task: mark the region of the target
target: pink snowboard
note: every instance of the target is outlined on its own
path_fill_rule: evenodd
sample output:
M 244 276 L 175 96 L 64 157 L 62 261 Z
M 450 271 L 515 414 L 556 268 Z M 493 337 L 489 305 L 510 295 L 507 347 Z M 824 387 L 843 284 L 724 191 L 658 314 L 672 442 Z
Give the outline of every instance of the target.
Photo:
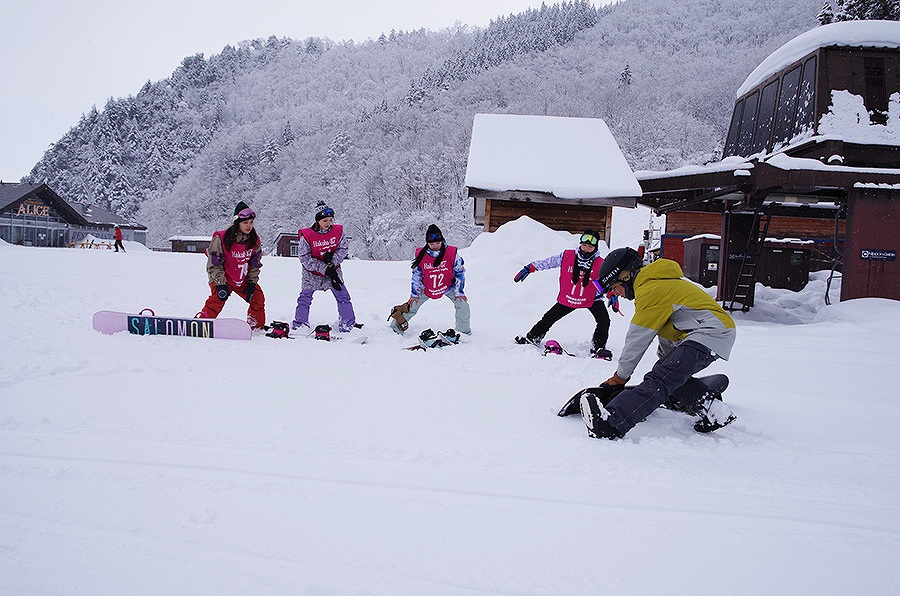
M 98 311 L 93 316 L 93 329 L 105 334 L 111 334 L 124 331 L 140 335 L 169 335 L 193 337 L 225 339 L 240 339 L 249 340 L 251 336 L 251 328 L 244 320 L 229 318 L 214 319 L 192 318 L 182 318 L 155 316 L 148 308 L 139 314 L 133 314 L 111 311 Z

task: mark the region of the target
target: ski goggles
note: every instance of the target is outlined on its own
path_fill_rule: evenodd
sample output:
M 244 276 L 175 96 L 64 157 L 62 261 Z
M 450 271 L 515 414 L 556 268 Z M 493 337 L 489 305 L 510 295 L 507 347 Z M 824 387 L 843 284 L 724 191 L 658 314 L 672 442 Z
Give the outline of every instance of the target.
M 426 239 L 426 241 L 430 243 L 433 242 L 438 242 L 443 240 L 442 234 L 440 233 L 430 233 L 432 234 L 427 234 Z
M 589 244 L 596 247 L 599 243 L 599 238 L 593 234 L 585 233 L 580 237 L 580 243 Z
M 249 208 L 242 209 L 239 213 L 234 216 L 234 221 L 255 219 L 256 214 L 254 210 L 248 207 Z
M 318 213 L 319 218 L 332 217 L 334 217 L 334 211 L 331 207 L 323 209 L 319 214 Z

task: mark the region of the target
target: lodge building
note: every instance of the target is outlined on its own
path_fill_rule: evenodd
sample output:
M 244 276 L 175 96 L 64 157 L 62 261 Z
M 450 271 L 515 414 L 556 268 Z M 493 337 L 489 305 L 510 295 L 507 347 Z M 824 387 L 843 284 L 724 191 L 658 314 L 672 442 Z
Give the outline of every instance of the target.
M 102 240 L 112 240 L 115 226 L 119 226 L 122 231 L 124 240 L 146 244 L 146 227 L 142 225 L 125 219 L 100 207 L 68 202 L 62 198 L 46 184 L 25 184 L 0 182 L 0 239 L 11 244 L 41 247 L 70 247 L 89 235 Z
M 895 258 L 900 239 L 897 224 L 900 219 L 900 23 L 885 21 L 849 21 L 818 27 L 791 40 L 768 57 L 750 74 L 738 92 L 721 162 L 665 172 L 636 172 L 643 193 L 638 202 L 666 216 L 666 232 L 662 237 L 661 256 L 685 263 L 685 240 L 705 233 L 719 236 L 718 262 L 705 258 L 716 278 L 717 298 L 729 309 L 748 310 L 753 304 L 755 282 L 766 282 L 760 275 L 769 245 L 780 239 L 800 240 L 809 247 L 808 265 L 812 270 L 829 269 L 842 275 L 841 298 L 880 297 L 900 300 L 900 265 Z M 790 259 L 782 267 L 792 267 Z

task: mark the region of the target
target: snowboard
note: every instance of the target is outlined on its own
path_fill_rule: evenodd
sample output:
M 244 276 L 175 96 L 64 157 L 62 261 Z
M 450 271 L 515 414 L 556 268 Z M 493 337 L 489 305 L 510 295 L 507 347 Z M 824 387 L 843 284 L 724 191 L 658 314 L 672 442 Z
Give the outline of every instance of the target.
M 419 336 L 419 343 L 402 349 L 409 351 L 426 351 L 429 349 L 441 349 L 448 346 L 458 345 L 460 336 L 454 329 L 449 329 L 445 332 L 435 332 L 430 328 L 422 331 Z
M 138 314 L 104 310 L 96 312 L 93 316 L 93 329 L 105 334 L 112 334 L 124 331 L 139 335 L 166 335 L 218 339 L 233 339 L 250 340 L 252 330 L 246 321 L 232 318 L 211 319 L 156 316 L 151 309 L 145 309 Z
M 329 342 L 333 341 L 346 340 L 350 343 L 359 344 L 364 344 L 368 343 L 368 336 L 363 336 L 343 337 L 339 335 L 332 335 L 333 328 L 329 325 L 325 324 L 316 326 L 312 331 L 304 332 L 302 335 L 290 336 L 291 331 L 289 323 L 274 321 L 263 328 L 268 332 L 264 335 L 277 339 L 290 339 L 305 338 L 319 340 Z M 364 326 L 361 323 L 354 327 L 358 330 Z
M 515 342 L 520 345 L 530 345 L 542 350 L 543 356 L 552 355 L 565 355 L 573 357 L 578 357 L 578 355 L 565 350 L 557 340 L 548 340 L 541 344 L 537 344 L 522 337 L 516 337 Z M 606 350 L 603 356 L 591 354 L 587 357 L 594 359 L 600 359 L 608 361 L 612 361 L 612 353 Z
M 612 386 L 602 385 L 597 387 L 583 389 L 570 398 L 560 410 L 557 415 L 563 417 L 580 413 L 580 398 L 586 392 L 592 394 L 605 406 L 609 404 L 615 396 L 625 389 L 631 389 L 635 386 Z M 714 374 L 706 376 L 694 378 L 685 385 L 690 385 L 683 391 L 694 392 L 698 397 L 709 391 L 717 391 L 721 393 L 728 387 L 729 379 L 725 374 Z M 671 404 L 663 404 L 662 407 L 676 411 L 684 411 Z

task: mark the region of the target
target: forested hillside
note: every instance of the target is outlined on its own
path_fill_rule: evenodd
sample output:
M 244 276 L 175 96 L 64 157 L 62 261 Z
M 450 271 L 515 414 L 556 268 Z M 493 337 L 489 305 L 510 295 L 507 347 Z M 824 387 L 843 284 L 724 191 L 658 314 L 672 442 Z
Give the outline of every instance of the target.
M 437 222 L 451 241 L 464 246 L 477 234 L 463 183 L 472 120 L 475 113 L 511 113 L 604 118 L 634 169 L 665 169 L 718 158 L 738 85 L 766 55 L 794 36 L 816 26 L 821 0 L 774 0 L 757 4 L 734 0 L 629 0 L 600 9 L 580 0 L 498 18 L 487 29 L 461 28 L 439 31 L 387 32 L 375 41 L 339 43 L 320 38 L 255 40 L 225 47 L 217 56 L 188 56 L 167 80 L 149 82 L 133 96 L 110 100 L 102 110 L 92 110 L 46 153 L 25 181 L 46 181 L 68 199 L 102 205 L 150 227 L 150 246 L 164 246 L 169 235 L 205 235 L 227 224 L 236 201 L 244 200 L 258 211 L 258 230 L 269 247 L 277 235 L 311 223 L 316 200 L 326 199 L 350 234 L 353 255 L 362 258 L 407 258 L 429 222 Z

